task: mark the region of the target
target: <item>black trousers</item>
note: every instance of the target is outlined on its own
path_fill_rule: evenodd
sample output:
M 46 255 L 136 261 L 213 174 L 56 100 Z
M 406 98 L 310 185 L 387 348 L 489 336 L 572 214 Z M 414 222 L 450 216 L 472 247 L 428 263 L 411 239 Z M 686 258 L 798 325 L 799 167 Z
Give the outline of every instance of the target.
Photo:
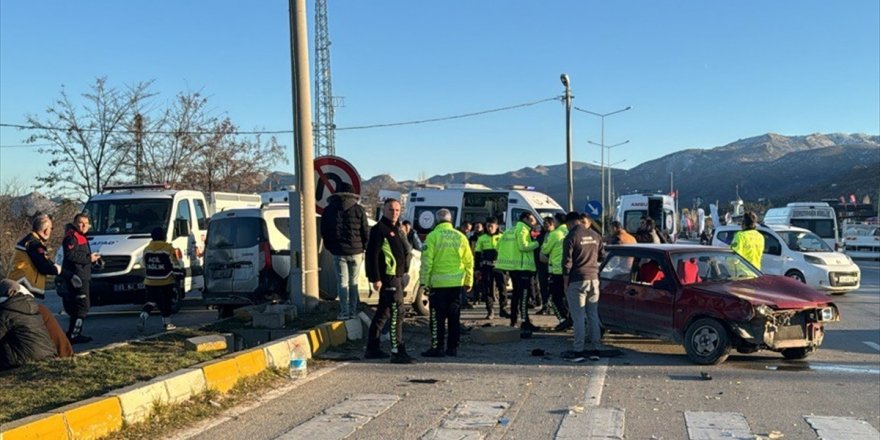
M 536 274 L 535 278 L 538 286 L 538 290 L 533 302 L 537 305 L 539 303 L 545 307 L 549 305 L 548 301 L 550 296 L 549 287 L 549 268 L 547 263 L 536 262 Z
M 437 349 L 443 349 L 444 339 L 446 339 L 446 349 L 457 349 L 459 345 L 460 335 L 460 301 L 461 293 L 465 290 L 461 287 L 450 287 L 448 288 L 432 288 L 430 298 L 431 347 Z M 447 327 L 448 329 L 448 340 L 446 337 Z
M 406 352 L 403 340 L 402 331 L 404 313 L 403 308 L 404 304 L 403 299 L 403 285 L 401 276 L 382 279 L 382 286 L 379 293 L 379 301 L 368 331 L 367 350 L 375 351 L 380 349 L 380 334 L 386 323 L 390 319 L 391 353 Z
M 162 317 L 167 318 L 172 315 L 172 300 L 174 293 L 174 287 L 171 283 L 167 285 L 159 286 L 146 286 L 148 302 L 143 307 L 143 311 L 148 313 L 152 311 L 157 304 Z
M 552 303 L 556 316 L 559 321 L 563 321 L 570 318 L 570 314 L 568 309 L 563 278 L 562 274 L 549 274 L 549 291 L 552 299 Z
M 480 270 L 481 276 L 482 292 L 487 311 L 492 311 L 496 302 L 498 301 L 502 310 L 507 308 L 506 284 L 503 272 L 495 270 L 493 266 L 483 266 Z
M 74 288 L 69 282 L 65 282 L 66 291 L 62 297 L 62 305 L 65 312 L 70 317 L 68 331 L 67 333 L 69 337 L 74 337 L 80 334 L 84 318 L 87 316 L 90 305 L 89 291 L 90 293 L 90 280 L 83 280 L 82 286 L 78 288 Z
M 513 285 L 513 291 L 511 301 L 511 325 L 516 325 L 521 313 L 523 322 L 529 322 L 528 309 L 528 302 L 533 293 L 533 288 L 534 272 L 528 271 L 510 271 L 511 280 Z

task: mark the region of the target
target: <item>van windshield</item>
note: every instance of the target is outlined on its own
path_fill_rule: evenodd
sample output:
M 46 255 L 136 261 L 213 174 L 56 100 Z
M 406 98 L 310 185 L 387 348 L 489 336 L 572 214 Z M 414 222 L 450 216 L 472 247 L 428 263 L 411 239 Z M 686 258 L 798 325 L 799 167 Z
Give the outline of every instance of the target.
M 165 198 L 163 199 L 127 199 L 92 201 L 87 203 L 84 210 L 89 216 L 92 227 L 87 235 L 92 236 L 120 234 L 140 234 L 149 235 L 154 227 L 160 227 L 167 228 L 171 209 L 172 199 Z
M 833 252 L 830 246 L 822 239 L 814 233 L 807 231 L 778 231 L 779 235 L 791 250 L 799 252 Z
M 237 249 L 248 248 L 258 246 L 262 236 L 263 226 L 262 219 L 255 217 L 239 217 L 237 218 L 224 218 L 212 220 L 209 224 L 207 235 L 207 242 L 206 247 L 209 249 Z

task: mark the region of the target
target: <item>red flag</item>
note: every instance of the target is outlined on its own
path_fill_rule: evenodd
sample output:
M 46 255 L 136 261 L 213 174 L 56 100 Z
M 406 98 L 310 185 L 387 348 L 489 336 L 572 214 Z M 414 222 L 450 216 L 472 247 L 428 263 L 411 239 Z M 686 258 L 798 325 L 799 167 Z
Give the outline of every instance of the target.
M 851 194 L 849 197 L 850 201 L 853 205 L 857 204 L 856 197 L 854 194 Z

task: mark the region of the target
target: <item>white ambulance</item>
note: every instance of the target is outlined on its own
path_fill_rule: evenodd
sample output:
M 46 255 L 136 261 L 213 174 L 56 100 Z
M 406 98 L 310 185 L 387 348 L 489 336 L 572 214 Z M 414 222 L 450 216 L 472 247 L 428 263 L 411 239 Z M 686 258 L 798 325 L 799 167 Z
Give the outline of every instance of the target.
M 515 186 L 508 189 L 493 189 L 483 185 L 466 183 L 468 184 L 425 185 L 410 192 L 407 197 L 402 219 L 411 221 L 418 234 L 424 237 L 437 225 L 436 212 L 442 208 L 450 209 L 453 217 L 453 222 L 456 227 L 466 222 L 476 223 L 486 221 L 487 217 L 493 216 L 499 220 L 499 225 L 503 228 L 513 227 L 522 212 L 530 212 L 539 219 L 565 211 L 553 198 L 546 194 L 535 191 L 533 187 Z
M 614 219 L 620 222 L 629 233 L 634 234 L 639 227 L 641 217 L 646 216 L 654 219 L 656 226 L 674 240 L 680 230 L 678 217 L 676 213 L 674 197 L 663 194 L 631 194 L 619 196 L 615 209 Z
M 144 304 L 147 294 L 143 284 L 144 270 L 142 258 L 143 250 L 151 240 L 151 231 L 156 227 L 163 227 L 172 246 L 180 251 L 179 257 L 185 271 L 182 288 L 175 297 L 174 307 L 179 308 L 181 299 L 189 292 L 203 289 L 203 253 L 208 220 L 213 213 L 234 207 L 259 207 L 261 200 L 259 194 L 242 194 L 214 192 L 207 197 L 200 191 L 170 189 L 167 185 L 134 185 L 128 186 L 107 187 L 104 192 L 90 198 L 83 209 L 90 217 L 91 228 L 87 234 L 92 251 L 101 255 L 99 263 L 93 266 L 90 296 L 92 305 L 131 304 Z M 62 252 L 57 252 L 56 261 L 62 260 Z
M 834 250 L 842 249 L 835 210 L 826 202 L 794 202 L 788 204 L 784 207 L 768 209 L 764 216 L 763 223 L 770 225 L 788 225 L 808 229 L 820 237 Z

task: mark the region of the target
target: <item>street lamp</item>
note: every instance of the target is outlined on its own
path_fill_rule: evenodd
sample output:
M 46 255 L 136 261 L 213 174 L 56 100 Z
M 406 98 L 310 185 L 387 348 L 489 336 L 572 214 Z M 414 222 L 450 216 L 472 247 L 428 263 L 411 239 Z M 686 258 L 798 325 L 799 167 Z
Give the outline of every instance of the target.
M 565 88 L 565 93 L 564 97 L 566 110 L 566 155 L 567 177 L 567 208 L 568 212 L 573 211 L 573 181 L 572 158 L 572 141 L 571 118 L 571 102 L 572 98 L 569 77 L 564 73 L 560 75 L 560 79 Z
M 599 113 L 575 107 L 575 109 L 601 118 L 601 142 L 600 146 L 601 154 L 601 160 L 602 166 L 600 167 L 601 185 L 601 199 L 600 203 L 602 204 L 603 210 L 607 209 L 605 197 L 605 175 L 604 162 L 605 164 L 604 153 L 605 148 L 604 139 L 604 125 L 605 117 L 626 111 L 631 109 L 633 107 L 629 106 L 628 107 L 607 113 Z M 605 225 L 606 222 L 602 221 L 602 232 L 604 236 L 606 228 Z
M 610 153 L 612 148 L 624 145 L 629 143 L 631 141 L 627 140 L 617 144 L 603 147 L 608 150 L 607 161 L 606 159 L 607 167 L 607 192 L 608 196 L 607 201 L 609 205 L 614 203 L 612 187 L 612 176 L 611 178 L 612 171 L 611 158 Z M 601 147 L 601 145 L 591 141 L 587 142 Z M 623 161 L 613 164 L 615 165 L 623 162 Z M 610 213 L 610 206 L 609 211 Z

